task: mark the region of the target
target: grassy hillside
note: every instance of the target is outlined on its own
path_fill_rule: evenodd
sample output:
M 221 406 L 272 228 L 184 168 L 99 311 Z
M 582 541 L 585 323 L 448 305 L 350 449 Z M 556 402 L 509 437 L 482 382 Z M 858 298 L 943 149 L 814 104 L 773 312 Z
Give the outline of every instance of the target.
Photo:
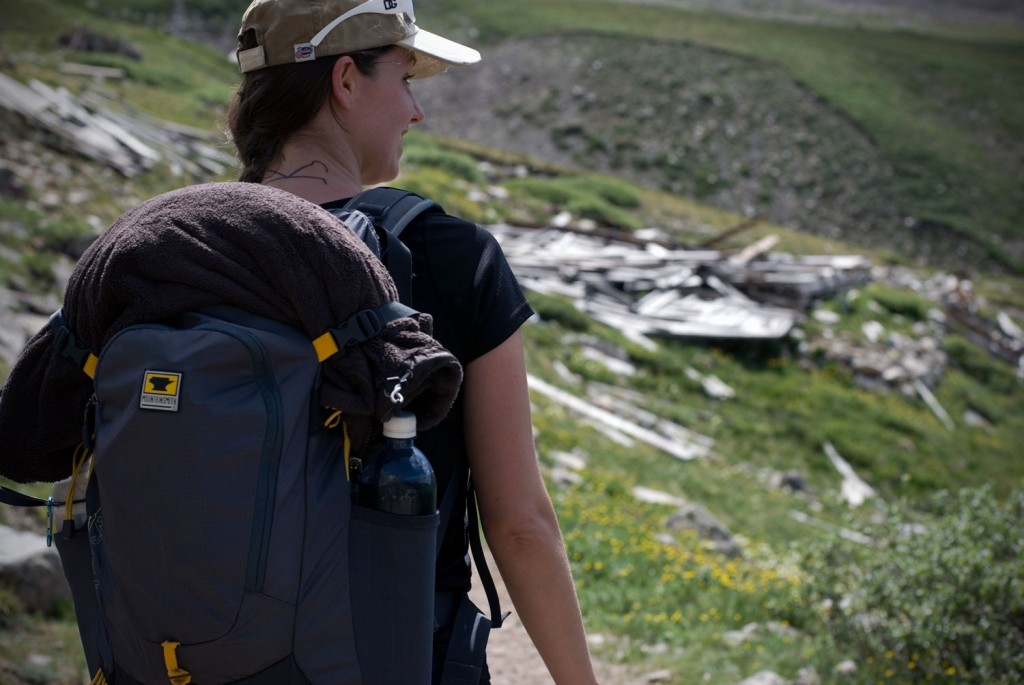
M 610 392 L 712 440 L 713 457 L 687 462 L 599 430 L 543 394 L 533 394 L 539 453 L 563 526 L 590 632 L 605 639 L 594 650 L 603 658 L 671 670 L 671 681 L 731 685 L 765 668 L 794 679 L 801 668 L 813 667 L 825 683 L 1012 682 L 1013 673 L 985 672 L 950 646 L 984 639 L 954 633 L 968 614 L 975 626 L 989 621 L 1008 642 L 992 643 L 997 667 L 1021 651 L 1010 626 L 1020 624 L 1021 507 L 1024 386 L 1011 367 L 957 334 L 942 339 L 950 364 L 934 393 L 955 421 L 949 431 L 918 398 L 893 391 L 865 391 L 843 363 L 803 352 L 800 344 L 734 349 L 663 340 L 652 351 L 585 317 L 565 299 L 530 294 L 540 319 L 526 327 L 529 372 L 578 396 Z M 615 35 L 646 35 L 643 47 L 673 46 L 677 55 L 755 71 L 766 98 L 780 72 L 820 102 L 873 144 L 881 161 L 897 170 L 886 196 L 907 213 L 979 235 L 1005 256 L 997 241 L 1013 239 L 1011 177 L 1020 164 L 1019 44 L 783 24 L 619 3 L 423 0 L 419 5 L 428 28 L 447 25 L 480 45 L 542 33 L 555 43 L 561 29 L 584 30 L 610 56 Z M 219 52 L 150 30 L 167 3 L 131 4 L 130 22 L 97 16 L 82 2 L 7 0 L 0 32 L 5 74 L 107 94 L 166 119 L 214 131 L 238 74 Z M 743 215 L 680 196 L 457 141 L 415 135 L 409 139 L 402 184 L 437 198 L 449 209 L 478 221 L 543 221 L 567 205 L 606 227 L 664 226 L 683 241 L 703 241 L 743 222 Z M 59 294 L 61 273 L 94 234 L 132 204 L 163 190 L 199 180 L 162 167 L 129 179 L 63 152 L 11 119 L 1 128 L 3 167 L 14 170 L 28 196 L 0 198 L 0 278 L 5 288 L 50 297 Z M 74 630 L 67 606 L 48 618 L 19 615 L 17 597 L 0 590 L 0 683 L 78 683 Z M 933 303 L 894 283 L 876 283 L 824 306 L 841 317 L 834 330 L 809 319 L 800 329 L 808 349 L 832 335 L 863 341 L 862 324 L 871 320 L 908 337 L 928 324 Z M 705 507 L 734 534 L 742 556 L 723 556 L 694 534 L 665 526 L 677 506 L 644 502 L 632 495 L 638 485 Z M 142 59 L 59 50 L 59 35 L 80 23 L 121 39 L 142 53 Z M 856 248 L 839 240 L 765 223 L 724 246 L 738 248 L 772 231 L 793 252 L 843 253 Z M 1024 284 L 1019 278 L 980 274 L 975 283 L 986 314 L 1005 309 L 1022 322 Z M 852 510 L 838 497 L 843 480 L 824 454 L 830 443 L 879 496 Z M 60 72 L 61 60 L 124 68 L 128 78 L 104 85 Z M 737 391 L 733 399 L 711 399 L 696 378 L 715 376 Z M 595 348 L 612 352 L 635 367 L 633 375 L 619 374 L 588 353 Z M 543 172 L 528 180 L 484 173 L 481 160 L 490 168 L 524 167 Z M 807 487 L 796 492 L 777 486 L 785 474 L 799 475 Z M 564 452 L 587 464 L 574 477 L 566 477 Z M 869 537 L 873 544 L 843 547 L 842 531 Z M 852 659 L 857 672 L 840 677 L 833 668 Z M 906 541 L 910 524 L 933 533 Z M 846 621 L 843 606 L 867 605 Z M 121 3 L 103 2 L 102 11 L 120 13 Z M 965 497 L 932 494 L 970 487 Z M 967 409 L 985 420 L 969 426 Z M 40 528 L 38 518 L 18 525 Z
M 90 88 L 90 79 L 58 76 L 58 66 L 63 60 L 124 69 L 128 77 L 115 85 L 116 95 L 168 120 L 207 129 L 215 127 L 238 76 L 237 68 L 230 64 L 223 53 L 146 27 L 138 22 L 127 20 L 112 21 L 85 9 L 82 2 L 33 2 L 29 0 L 9 0 L 4 6 L 4 21 L 0 28 L 0 37 L 6 49 L 4 71 L 24 80 L 35 77 L 51 82 L 55 80 L 75 91 Z M 61 38 L 79 25 L 120 40 L 139 57 L 101 52 L 87 52 L 61 48 Z M 115 3 L 103 3 L 109 10 Z
M 857 243 L 906 233 L 906 243 L 920 247 L 936 236 L 948 246 L 964 238 L 979 242 L 998 261 L 1019 269 L 1023 234 L 1016 217 L 1024 203 L 1022 187 L 1024 106 L 1017 94 L 1024 85 L 1024 32 L 1006 27 L 983 37 L 969 32 L 961 36 L 869 29 L 857 25 L 835 26 L 773 21 L 677 8 L 687 3 L 661 3 L 501 1 L 484 4 L 458 0 L 433 7 L 449 27 L 493 50 L 509 39 L 533 40 L 540 36 L 564 36 L 569 46 L 584 32 L 639 40 L 639 46 L 624 54 L 645 53 L 630 66 L 631 78 L 617 73 L 604 84 L 610 100 L 616 93 L 635 110 L 653 103 L 653 127 L 672 137 L 680 121 L 676 107 L 659 106 L 675 90 L 701 75 L 688 69 L 694 51 L 711 49 L 753 60 L 746 68 L 739 62 L 734 69 L 777 67 L 776 86 L 785 90 L 794 81 L 849 120 L 849 136 L 866 136 L 865 148 L 875 150 L 892 170 L 880 186 L 869 169 L 865 175 L 857 158 L 845 170 L 863 195 L 894 201 L 898 217 L 848 214 L 839 229 Z M 756 98 L 784 107 L 769 91 L 750 92 L 746 101 L 729 103 L 728 75 L 711 73 L 706 95 L 725 98 L 725 106 L 756 107 Z M 611 113 L 594 109 L 580 118 L 579 125 L 595 139 L 609 141 L 610 127 L 601 124 Z M 744 145 L 771 146 L 771 132 L 762 130 L 759 137 L 731 144 L 735 157 L 742 157 Z M 730 173 L 727 165 L 716 165 L 717 183 L 741 184 L 743 173 Z M 541 86 L 552 83 L 572 67 L 556 58 Z M 842 170 L 845 152 L 824 142 L 821 151 Z M 484 107 L 484 117 L 507 122 L 508 112 Z M 757 211 L 771 210 L 771 202 L 752 195 Z M 795 222 L 808 230 L 826 230 L 798 217 Z M 793 186 L 799 179 L 776 178 L 777 186 Z M 685 77 L 674 85 L 664 77 L 673 72 Z M 700 136 L 681 134 L 699 150 Z M 625 58 L 605 49 L 606 62 Z M 707 145 L 730 144 L 721 136 Z M 588 161 L 607 159 L 607 155 L 593 154 Z M 662 57 L 648 57 L 660 45 Z M 719 119 L 731 113 L 719 107 Z
M 429 100 L 431 117 L 440 133 L 478 136 L 477 142 L 596 168 L 735 211 L 766 215 L 774 221 L 865 245 L 884 243 L 904 254 L 933 261 L 1020 270 L 1024 264 L 1024 235 L 1017 217 L 1024 204 L 1024 104 L 1017 95 L 1024 87 L 1024 28 L 1018 23 L 965 23 L 940 2 L 931 17 L 927 1 L 900 4 L 892 15 L 857 9 L 854 3 L 788 3 L 782 11 L 756 3 L 726 2 L 724 9 L 746 8 L 743 14 L 709 10 L 704 3 L 679 0 L 657 2 L 508 0 L 420 0 L 420 12 L 427 28 L 439 28 L 485 49 L 496 70 L 471 83 L 479 97 L 467 100 L 466 88 L 458 85 Z M 583 84 L 598 103 L 580 112 L 568 94 L 582 75 L 567 62 L 565 50 L 601 37 L 594 57 L 606 61 L 604 77 Z M 103 14 L 155 25 L 168 21 L 174 3 L 151 0 L 123 0 L 102 5 Z M 209 0 L 183 3 L 194 24 L 230 28 L 237 3 Z M 517 101 L 517 81 L 532 78 L 525 95 L 550 95 L 531 108 Z M 521 131 L 536 126 L 550 137 L 541 148 Z M 636 152 L 646 141 L 659 141 L 662 155 Z M 541 60 L 541 68 L 518 67 L 523 53 Z M 800 13 L 801 21 L 783 21 L 775 16 Z M 423 85 L 428 94 L 442 80 Z M 615 39 L 630 46 L 617 50 Z

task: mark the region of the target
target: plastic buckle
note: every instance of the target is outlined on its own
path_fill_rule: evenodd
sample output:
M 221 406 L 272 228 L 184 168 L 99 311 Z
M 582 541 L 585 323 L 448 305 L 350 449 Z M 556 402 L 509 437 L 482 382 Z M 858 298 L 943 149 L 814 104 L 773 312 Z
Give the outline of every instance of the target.
M 383 329 L 383 323 L 374 309 L 365 309 L 356 313 L 348 319 L 335 330 L 337 334 L 336 339 L 340 348 L 348 347 L 353 344 L 367 340 L 380 334 Z
M 54 338 L 53 343 L 55 350 L 62 356 L 74 358 L 74 355 L 68 353 L 69 349 L 73 350 L 76 346 L 69 329 L 63 325 L 61 325 L 53 329 L 53 334 Z
M 52 329 L 54 348 L 60 355 L 73 361 L 81 368 L 90 354 L 89 350 L 82 347 L 68 325 L 60 308 L 51 316 L 50 321 Z
M 355 317 L 363 336 L 367 339 L 377 336 L 382 332 L 384 325 L 381 320 L 376 311 L 371 309 L 366 309 L 357 313 Z

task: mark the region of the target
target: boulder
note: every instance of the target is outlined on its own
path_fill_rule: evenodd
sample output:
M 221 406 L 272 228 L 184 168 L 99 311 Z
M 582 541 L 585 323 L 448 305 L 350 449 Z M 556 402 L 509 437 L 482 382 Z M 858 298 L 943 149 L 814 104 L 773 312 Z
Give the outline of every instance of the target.
M 63 572 L 56 547 L 47 547 L 44 534 L 19 531 L 0 524 L 0 586 L 11 588 L 27 612 L 48 614 L 52 613 L 60 601 L 70 599 L 71 593 Z
M 700 538 L 710 542 L 715 551 L 730 557 L 742 557 L 742 550 L 727 527 L 717 519 L 702 505 L 694 503 L 687 503 L 681 507 L 668 519 L 666 526 L 672 531 L 691 530 L 696 532 Z
M 738 685 L 790 685 L 789 681 L 776 673 L 769 671 L 761 671 L 741 681 Z

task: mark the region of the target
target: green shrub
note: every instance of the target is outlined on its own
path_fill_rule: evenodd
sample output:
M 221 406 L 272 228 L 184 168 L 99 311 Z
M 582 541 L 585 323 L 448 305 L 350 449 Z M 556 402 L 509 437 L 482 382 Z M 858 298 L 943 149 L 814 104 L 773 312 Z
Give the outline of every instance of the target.
M 438 168 L 456 177 L 474 183 L 481 184 L 486 182 L 486 176 L 479 168 L 475 159 L 468 155 L 439 148 L 420 145 L 409 147 L 403 157 L 403 162 L 412 166 L 426 166 Z
M 802 586 L 808 606 L 825 607 L 821 615 L 836 644 L 856 651 L 859 663 L 872 664 L 893 682 L 951 681 L 992 685 L 1015 683 L 1024 669 L 1024 537 L 1020 526 L 1024 512 L 1024 490 L 1017 490 L 1001 505 L 987 487 L 936 493 L 932 502 L 935 519 L 926 526 L 914 525 L 909 517 L 892 508 L 885 524 L 870 532 L 874 542 L 870 549 L 838 537 L 806 554 L 804 567 L 811 579 Z
M 91 243 L 95 236 L 89 226 L 83 220 L 67 219 L 62 218 L 55 221 L 43 221 L 35 229 L 35 243 L 38 248 L 54 252 L 66 254 L 74 258 L 80 256 L 82 251 Z
M 590 317 L 576 308 L 568 298 L 530 292 L 529 297 L 530 303 L 541 319 L 553 321 L 572 331 L 585 332 L 589 330 L 592 322 Z
M 639 196 L 633 186 L 616 178 L 590 175 L 589 176 L 575 177 L 575 181 L 611 204 L 617 206 L 631 209 L 640 207 L 641 203 Z
M 639 197 L 624 183 L 591 175 L 550 178 L 519 178 L 506 181 L 504 185 L 518 201 L 522 201 L 526 198 L 547 203 L 556 211 L 567 210 L 577 216 L 588 218 L 608 226 L 632 230 L 643 227 L 641 219 L 629 211 L 639 205 Z
M 13 589 L 4 586 L 0 586 L 0 628 L 4 628 L 10 626 L 15 617 L 16 617 L 24 611 L 22 603 Z
M 867 289 L 867 294 L 890 313 L 905 316 L 914 321 L 920 321 L 925 319 L 928 311 L 932 306 L 927 299 L 908 291 L 897 290 L 881 286 L 872 286 Z
M 628 229 L 637 229 L 642 228 L 642 223 L 638 217 L 625 210 L 615 207 L 599 197 L 585 196 L 574 199 L 564 207 L 573 215 L 590 219 L 609 226 Z
M 187 73 L 163 66 L 156 65 L 119 55 L 104 53 L 91 52 L 89 53 L 75 53 L 73 57 L 75 61 L 94 66 L 123 69 L 128 79 L 145 85 L 164 90 L 183 92 L 188 90 L 193 84 Z
M 447 212 L 473 222 L 482 222 L 487 220 L 486 207 L 470 200 L 462 187 L 464 183 L 439 167 L 417 167 L 403 174 L 395 184 L 399 187 L 432 199 L 443 207 Z
M 1012 392 L 1018 383 L 1011 366 L 994 358 L 988 351 L 959 336 L 951 335 L 945 337 L 942 343 L 943 349 L 949 357 L 952 363 L 962 369 L 965 373 L 993 390 L 1006 393 Z
M 574 190 L 560 179 L 551 179 L 535 177 L 525 177 L 509 180 L 504 184 L 507 189 L 517 195 L 525 195 L 557 205 L 562 205 L 570 201 L 574 195 Z

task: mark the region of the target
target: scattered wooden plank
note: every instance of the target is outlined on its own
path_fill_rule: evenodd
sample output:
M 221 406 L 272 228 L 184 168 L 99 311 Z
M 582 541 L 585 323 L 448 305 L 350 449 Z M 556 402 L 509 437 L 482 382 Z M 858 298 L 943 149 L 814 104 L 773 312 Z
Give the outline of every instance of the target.
M 839 527 L 819 519 L 814 518 L 803 512 L 796 510 L 790 510 L 790 516 L 800 522 L 837 533 L 841 537 L 854 542 L 865 545 L 873 545 L 873 540 L 868 536 L 856 531 L 847 528 Z
M 711 439 L 703 436 L 701 440 L 689 442 L 680 440 L 678 435 L 670 437 L 651 429 L 645 428 L 612 413 L 542 380 L 530 374 L 528 381 L 530 389 L 538 392 L 561 405 L 585 417 L 626 435 L 655 447 L 681 460 L 686 461 L 711 455 L 708 444 Z M 687 432 L 683 427 L 677 427 Z
M 919 378 L 913 378 L 913 385 L 917 393 L 925 402 L 929 408 L 948 430 L 955 430 L 955 424 L 934 395 L 924 383 Z
M 875 495 L 874 489 L 856 474 L 850 464 L 843 459 L 835 448 L 830 442 L 826 441 L 823 446 L 824 452 L 832 464 L 843 478 L 841 489 L 841 498 L 848 502 L 852 507 L 858 507 L 865 501 Z
M 746 265 L 757 257 L 767 252 L 773 248 L 778 244 L 779 240 L 778 235 L 770 234 L 743 249 L 738 253 L 729 257 L 727 260 L 730 265 Z
M 103 80 L 108 79 L 119 80 L 125 78 L 125 70 L 120 68 L 112 67 L 107 67 L 85 64 L 69 62 L 64 62 L 59 67 L 60 71 L 68 74 L 88 76 L 98 80 Z

